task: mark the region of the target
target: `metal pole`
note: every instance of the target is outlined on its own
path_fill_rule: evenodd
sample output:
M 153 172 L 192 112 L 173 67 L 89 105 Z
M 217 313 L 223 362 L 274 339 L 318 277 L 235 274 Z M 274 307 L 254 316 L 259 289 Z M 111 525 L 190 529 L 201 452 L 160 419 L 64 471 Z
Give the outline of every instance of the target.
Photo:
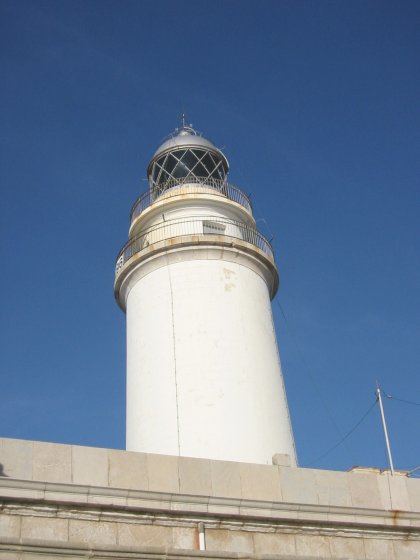
M 381 417 L 384 433 L 388 456 L 391 473 L 392 476 L 394 473 L 394 469 L 389 440 L 384 412 L 382 400 L 381 391 L 378 381 L 377 382 L 377 388 L 376 392 L 379 404 L 380 409 Z
M 199 522 L 198 525 L 199 545 L 199 550 L 206 550 L 205 531 L 205 527 L 203 522 Z

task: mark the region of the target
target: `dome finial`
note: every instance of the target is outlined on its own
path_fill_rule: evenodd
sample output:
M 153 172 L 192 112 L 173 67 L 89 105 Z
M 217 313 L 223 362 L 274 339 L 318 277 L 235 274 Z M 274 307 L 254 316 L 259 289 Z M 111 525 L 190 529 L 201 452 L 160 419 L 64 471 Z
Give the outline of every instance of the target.
M 184 111 L 182 114 L 182 128 L 186 128 L 187 124 L 186 123 L 186 116 Z
M 197 134 L 197 132 L 193 129 L 193 125 L 192 123 L 188 123 L 185 112 L 183 112 L 181 118 L 181 123 L 182 125 L 180 130 L 186 130 L 195 134 Z

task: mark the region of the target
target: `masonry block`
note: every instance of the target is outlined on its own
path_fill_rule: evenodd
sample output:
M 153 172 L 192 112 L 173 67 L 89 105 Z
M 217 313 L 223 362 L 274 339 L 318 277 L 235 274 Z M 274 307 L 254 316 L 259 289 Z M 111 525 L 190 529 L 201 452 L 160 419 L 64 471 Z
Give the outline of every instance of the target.
M 252 534 L 246 531 L 214 529 L 206 529 L 206 550 L 211 551 L 245 553 L 254 553 L 254 548 Z
M 241 478 L 239 464 L 234 462 L 224 461 L 211 461 L 210 464 L 211 473 L 212 495 L 219 497 L 240 499 L 242 497 Z
M 260 554 L 295 555 L 296 551 L 295 539 L 293 534 L 289 534 L 277 532 L 255 532 L 253 536 L 255 553 Z
M 362 507 L 379 509 L 383 508 L 381 496 L 379 491 L 378 478 L 376 474 L 372 473 L 350 472 L 348 477 L 351 496 L 353 506 L 358 507 Z
M 87 543 L 92 546 L 99 545 L 107 545 L 116 544 L 117 540 L 117 532 L 116 523 L 73 519 L 69 519 L 69 542 L 80 542 Z
M 14 439 L 0 439 L 0 463 L 2 466 L 2 475 L 11 478 L 32 480 L 32 461 L 33 443 L 34 442 Z
M 109 468 L 109 486 L 116 488 L 123 488 L 137 490 L 148 490 L 149 486 L 148 480 L 147 459 L 147 455 L 142 453 L 114 450 L 108 450 Z
M 364 538 L 364 544 L 366 560 L 398 560 L 395 555 L 392 540 L 377 539 L 371 538 Z
M 178 464 L 179 460 L 177 456 L 170 456 L 154 454 L 147 454 L 147 469 L 149 489 L 150 491 L 171 493 L 179 493 L 179 479 Z
M 311 469 L 295 468 L 284 468 L 279 468 L 281 488 L 284 502 L 300 503 L 305 504 L 318 504 L 319 499 L 318 497 L 316 476 L 315 475 L 315 471 Z
M 199 548 L 198 543 L 198 531 L 197 527 L 173 527 L 172 531 L 173 533 L 173 548 L 187 550 L 193 550 Z
M 269 465 L 263 465 L 244 463 L 239 464 L 240 471 L 242 498 L 250 500 L 257 500 L 273 502 L 282 501 L 282 496 L 280 487 L 279 472 L 278 467 Z
M 348 479 L 349 475 L 347 472 L 340 472 L 320 470 L 312 470 L 315 474 L 316 493 L 318 497 L 318 501 L 320 505 L 347 506 L 351 506 L 350 488 Z
M 69 534 L 68 527 L 68 519 L 60 519 L 49 517 L 42 517 L 22 516 L 21 535 L 22 538 L 53 541 L 68 541 Z
M 172 546 L 172 527 L 147 524 L 118 524 L 118 541 L 119 545 L 128 546 Z
M 20 530 L 21 518 L 17 515 L 8 515 L 2 513 L 0 516 L 0 537 L 20 537 Z
M 72 482 L 78 484 L 104 487 L 108 486 L 108 450 L 99 448 L 72 446 Z
M 179 470 L 180 492 L 183 494 L 188 494 L 209 496 L 212 495 L 211 476 L 210 461 L 211 460 L 185 457 L 179 457 Z
M 413 479 L 407 478 L 406 482 L 407 486 L 407 489 L 409 493 L 409 497 L 411 509 L 416 512 L 420 512 L 420 479 Z
M 319 558 L 323 560 L 328 560 L 332 558 L 329 545 L 329 539 L 325 536 L 305 534 L 307 535 L 299 534 L 301 535 L 295 535 L 296 551 L 297 558 L 301 557 L 310 558 Z
M 71 483 L 71 446 L 42 442 L 33 442 L 33 480 L 50 482 Z
M 420 539 L 414 539 L 412 540 L 394 540 L 393 545 L 395 558 L 398 560 L 419 560 L 420 556 Z
M 366 558 L 365 553 L 364 543 L 362 538 L 352 537 L 341 537 L 335 536 L 330 538 L 329 544 L 332 558 L 354 558 L 358 560 L 363 560 Z

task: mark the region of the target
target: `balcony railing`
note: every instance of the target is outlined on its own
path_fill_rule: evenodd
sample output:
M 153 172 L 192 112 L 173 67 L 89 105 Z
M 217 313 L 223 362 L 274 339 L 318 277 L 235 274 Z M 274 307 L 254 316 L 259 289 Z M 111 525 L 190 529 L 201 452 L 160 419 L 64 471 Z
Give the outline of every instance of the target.
M 115 273 L 117 277 L 126 262 L 134 255 L 140 252 L 148 246 L 161 241 L 177 237 L 196 235 L 204 236 L 207 235 L 215 235 L 242 240 L 255 246 L 262 251 L 269 257 L 274 260 L 273 250 L 271 245 L 267 239 L 255 229 L 241 222 L 215 216 L 199 216 L 189 218 L 169 220 L 158 224 L 142 232 L 128 242 L 122 249 L 117 257 Z
M 215 191 L 212 194 L 227 198 L 241 205 L 250 212 L 252 211 L 250 200 L 240 189 L 222 180 L 211 178 L 199 178 L 191 176 L 186 178 L 178 179 L 174 180 L 172 179 L 159 186 L 159 189 L 155 188 L 144 192 L 134 203 L 131 210 L 130 220 L 131 222 L 153 203 L 160 199 L 162 200 L 179 195 L 179 190 L 175 188 L 187 185 L 191 185 L 189 192 L 193 194 L 207 191 L 202 191 L 209 188 Z

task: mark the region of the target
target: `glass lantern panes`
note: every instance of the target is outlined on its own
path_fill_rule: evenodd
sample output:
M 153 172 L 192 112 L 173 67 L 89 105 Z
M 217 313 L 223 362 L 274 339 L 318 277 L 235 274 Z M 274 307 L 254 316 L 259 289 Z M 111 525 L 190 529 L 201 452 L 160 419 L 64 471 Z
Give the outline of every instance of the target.
M 190 182 L 195 183 L 202 183 L 217 189 L 221 189 L 227 173 L 226 165 L 220 156 L 207 150 L 194 148 L 195 149 L 185 148 L 175 150 L 158 158 L 153 164 L 150 176 L 151 183 L 151 187 L 155 190 L 160 193 L 177 185 Z

